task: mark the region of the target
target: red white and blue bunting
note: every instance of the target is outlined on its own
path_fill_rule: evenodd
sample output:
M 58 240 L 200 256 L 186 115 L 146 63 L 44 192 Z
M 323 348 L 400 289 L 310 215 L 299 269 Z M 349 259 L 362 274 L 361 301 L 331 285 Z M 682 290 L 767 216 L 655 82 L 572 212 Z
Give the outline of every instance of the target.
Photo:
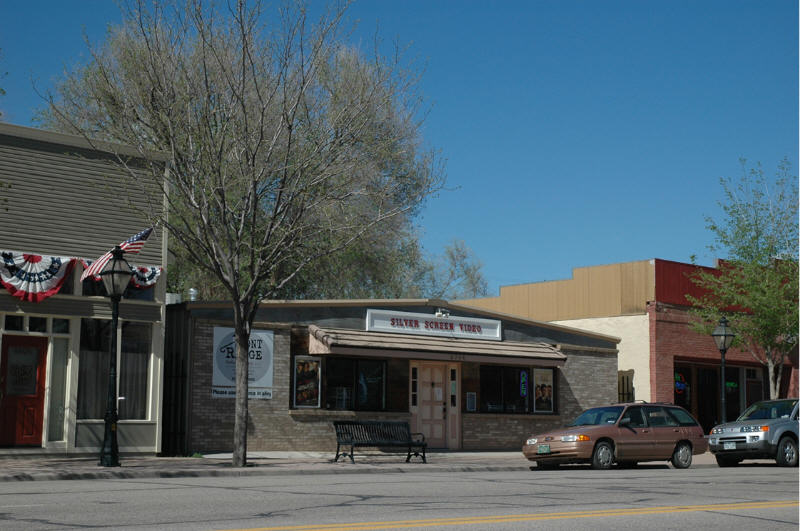
M 45 256 L 11 251 L 0 251 L 2 262 L 0 266 L 0 282 L 13 296 L 25 301 L 38 303 L 58 292 L 74 267 L 75 259 L 70 257 Z
M 133 274 L 131 281 L 136 288 L 143 289 L 149 288 L 155 285 L 162 271 L 162 267 L 152 266 L 132 266 Z
M 85 269 L 89 267 L 93 261 L 71 257 L 66 257 L 39 255 L 14 251 L 0 251 L 0 282 L 9 292 L 13 296 L 28 302 L 38 303 L 59 292 L 72 271 L 75 264 L 79 259 Z M 131 283 L 138 289 L 145 289 L 153 287 L 157 282 L 163 270 L 160 266 L 141 266 L 131 265 L 132 275 Z M 100 281 L 102 277 L 92 276 L 93 280 Z
M 137 288 L 142 289 L 146 289 L 154 286 L 161 274 L 163 268 L 156 266 L 139 266 L 131 264 L 132 277 L 130 282 Z M 85 269 L 89 269 L 94 261 L 95 260 L 89 260 L 81 259 L 82 264 Z M 98 275 L 94 275 L 90 278 L 97 282 L 101 281 L 101 277 Z

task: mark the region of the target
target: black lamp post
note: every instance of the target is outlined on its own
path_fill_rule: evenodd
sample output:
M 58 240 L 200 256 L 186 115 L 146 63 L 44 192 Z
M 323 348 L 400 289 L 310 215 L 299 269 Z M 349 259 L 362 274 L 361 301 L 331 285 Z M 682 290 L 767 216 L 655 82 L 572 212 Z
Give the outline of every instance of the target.
M 108 295 L 112 302 L 112 317 L 108 390 L 106 412 L 104 417 L 105 423 L 104 438 L 100 456 L 100 466 L 112 467 L 120 466 L 117 433 L 118 414 L 117 409 L 117 384 L 116 380 L 117 358 L 117 336 L 119 305 L 120 300 L 132 276 L 132 272 L 128 263 L 123 257 L 124 251 L 117 245 L 111 252 L 112 257 L 99 273 L 103 281 Z
M 725 359 L 725 355 L 728 349 L 731 345 L 735 335 L 729 326 L 728 320 L 723 316 L 720 320 L 718 325 L 711 334 L 721 354 L 721 372 L 720 381 L 721 403 L 721 423 L 727 422 L 726 410 Z

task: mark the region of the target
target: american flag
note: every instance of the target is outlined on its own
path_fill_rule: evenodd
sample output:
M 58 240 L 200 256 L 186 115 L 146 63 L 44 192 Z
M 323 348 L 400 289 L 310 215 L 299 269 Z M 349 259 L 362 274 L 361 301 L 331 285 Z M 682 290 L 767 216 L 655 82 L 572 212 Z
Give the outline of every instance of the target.
M 151 227 L 140 232 L 120 243 L 119 246 L 125 253 L 135 254 L 139 253 L 154 229 Z M 106 264 L 112 257 L 112 251 L 109 251 L 92 263 L 89 267 L 85 269 L 80 279 L 82 281 L 89 277 L 93 277 L 97 276 Z

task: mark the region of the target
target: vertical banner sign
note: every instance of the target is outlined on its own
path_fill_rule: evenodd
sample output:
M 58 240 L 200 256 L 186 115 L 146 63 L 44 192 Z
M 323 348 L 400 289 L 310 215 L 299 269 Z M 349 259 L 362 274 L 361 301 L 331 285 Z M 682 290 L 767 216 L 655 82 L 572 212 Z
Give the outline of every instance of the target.
M 521 370 L 519 374 L 520 385 L 519 390 L 519 396 L 525 399 L 528 395 L 528 374 L 526 370 Z
M 252 330 L 250 334 L 248 356 L 248 399 L 271 399 L 273 383 L 273 332 L 266 330 Z M 235 398 L 236 362 L 236 342 L 233 328 L 215 327 L 213 333 L 213 353 L 212 398 Z

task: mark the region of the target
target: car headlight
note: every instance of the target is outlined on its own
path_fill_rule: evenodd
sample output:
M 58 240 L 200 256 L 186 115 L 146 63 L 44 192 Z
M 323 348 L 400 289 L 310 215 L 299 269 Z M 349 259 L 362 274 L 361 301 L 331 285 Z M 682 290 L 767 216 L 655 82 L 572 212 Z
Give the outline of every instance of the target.
M 725 429 L 716 427 L 711 430 L 711 434 L 719 434 L 724 433 L 724 430 Z
M 561 441 L 564 442 L 568 442 L 589 441 L 590 437 L 586 435 L 581 434 L 579 435 L 566 435 L 561 437 Z
M 769 430 L 769 426 L 765 425 L 758 425 L 756 426 L 744 426 L 740 428 L 740 431 L 743 432 L 747 433 L 752 432 L 768 432 Z
M 529 438 L 527 441 L 527 445 L 532 445 L 537 443 L 538 439 L 536 438 Z

